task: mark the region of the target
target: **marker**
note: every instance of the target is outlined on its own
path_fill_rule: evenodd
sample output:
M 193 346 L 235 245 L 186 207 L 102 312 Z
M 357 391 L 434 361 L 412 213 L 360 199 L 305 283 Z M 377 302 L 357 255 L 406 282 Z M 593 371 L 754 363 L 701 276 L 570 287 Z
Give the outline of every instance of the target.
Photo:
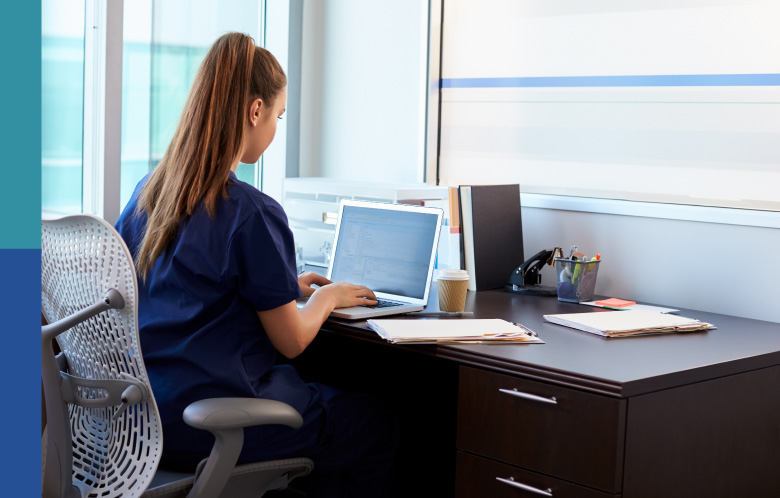
M 573 285 L 577 280 L 580 274 L 582 263 L 576 262 L 578 263 L 574 263 L 575 267 L 573 272 L 572 273 L 572 277 L 571 281 Z

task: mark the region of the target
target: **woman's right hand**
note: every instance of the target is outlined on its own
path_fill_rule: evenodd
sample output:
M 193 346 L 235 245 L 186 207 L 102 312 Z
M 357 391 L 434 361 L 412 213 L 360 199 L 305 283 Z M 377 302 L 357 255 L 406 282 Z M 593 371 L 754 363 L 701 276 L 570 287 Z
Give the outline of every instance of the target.
M 319 294 L 323 294 L 329 298 L 333 304 L 333 309 L 338 308 L 362 305 L 373 305 L 377 304 L 376 297 L 374 293 L 367 287 L 342 281 L 324 285 L 316 290 L 312 298 Z

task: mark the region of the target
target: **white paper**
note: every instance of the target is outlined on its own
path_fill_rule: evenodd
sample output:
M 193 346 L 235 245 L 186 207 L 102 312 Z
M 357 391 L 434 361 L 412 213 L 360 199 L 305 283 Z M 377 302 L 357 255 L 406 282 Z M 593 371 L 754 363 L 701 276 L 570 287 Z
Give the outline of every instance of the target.
M 693 330 L 697 327 L 706 328 L 715 328 L 708 324 L 695 319 L 645 310 L 630 310 L 626 311 L 610 311 L 591 313 L 576 313 L 552 315 L 544 315 L 545 320 L 558 324 L 600 335 L 611 336 L 627 335 L 643 333 L 678 332 Z
M 641 304 L 635 304 L 630 306 L 620 307 L 606 306 L 598 304 L 596 301 L 591 301 L 589 302 L 580 302 L 579 304 L 621 311 L 626 310 L 640 310 L 655 311 L 661 313 L 674 313 L 680 311 L 677 309 L 669 308 L 658 306 L 647 305 Z
M 391 342 L 427 342 L 450 341 L 543 342 L 537 338 L 527 335 L 524 330 L 510 322 L 500 319 L 416 319 L 369 319 L 366 324 L 381 337 Z

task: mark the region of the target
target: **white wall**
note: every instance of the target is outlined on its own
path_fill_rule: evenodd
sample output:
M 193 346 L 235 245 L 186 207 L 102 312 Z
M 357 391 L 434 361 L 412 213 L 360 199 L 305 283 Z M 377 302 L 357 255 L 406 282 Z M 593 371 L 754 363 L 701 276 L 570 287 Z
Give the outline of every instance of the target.
M 573 243 L 590 256 L 600 251 L 602 258 L 596 288 L 598 294 L 682 308 L 687 308 L 771 321 L 780 323 L 780 306 L 776 305 L 780 280 L 780 260 L 772 255 L 775 248 L 780 247 L 780 229 L 713 223 L 591 213 L 524 207 L 523 211 L 524 253 L 528 258 L 541 249 L 562 246 L 566 252 Z M 542 272 L 544 285 L 554 285 L 554 270 L 546 266 Z
M 301 141 L 300 168 L 301 176 L 322 176 L 383 181 L 406 182 L 423 181 L 425 88 L 427 49 L 427 2 L 408 0 L 389 2 L 366 2 L 358 0 L 313 0 L 304 2 L 301 107 Z
M 325 96 L 323 89 L 324 73 L 324 42 L 325 6 L 322 1 L 305 1 L 302 25 L 300 120 L 300 145 L 299 160 L 300 176 L 322 176 L 321 165 L 323 133 L 322 129 L 323 119 L 323 100 Z

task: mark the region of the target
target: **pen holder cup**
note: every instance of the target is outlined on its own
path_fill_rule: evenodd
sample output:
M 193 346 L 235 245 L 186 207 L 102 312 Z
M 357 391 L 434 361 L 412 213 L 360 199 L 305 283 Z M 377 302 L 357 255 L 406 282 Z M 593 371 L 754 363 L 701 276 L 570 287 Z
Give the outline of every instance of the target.
M 563 259 L 555 259 L 555 266 L 557 277 L 557 293 L 559 301 L 578 303 L 590 301 L 593 299 L 596 281 L 600 260 L 583 261 Z

